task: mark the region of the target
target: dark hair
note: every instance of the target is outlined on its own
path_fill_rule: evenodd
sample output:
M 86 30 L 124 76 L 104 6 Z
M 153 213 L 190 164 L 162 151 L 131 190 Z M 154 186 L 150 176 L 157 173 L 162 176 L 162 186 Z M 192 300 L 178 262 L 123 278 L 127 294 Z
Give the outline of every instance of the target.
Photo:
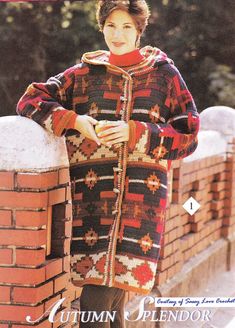
M 101 31 L 103 31 L 103 28 L 106 20 L 113 10 L 118 9 L 123 10 L 129 13 L 132 17 L 136 25 L 137 30 L 140 34 L 141 35 L 144 31 L 148 23 L 148 19 L 150 15 L 149 9 L 147 4 L 145 0 L 98 0 L 96 16 L 100 30 Z

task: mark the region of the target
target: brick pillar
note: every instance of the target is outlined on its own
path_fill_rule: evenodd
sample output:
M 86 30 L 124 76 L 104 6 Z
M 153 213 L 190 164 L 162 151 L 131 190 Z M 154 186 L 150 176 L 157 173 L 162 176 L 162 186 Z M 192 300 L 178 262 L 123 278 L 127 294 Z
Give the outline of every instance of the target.
M 224 210 L 224 214 L 222 230 L 222 236 L 228 239 L 229 243 L 228 256 L 228 262 L 227 260 L 228 270 L 235 266 L 235 137 L 229 143 L 227 158 L 226 169 L 226 194 Z
M 30 316 L 32 321 L 42 317 L 34 326 L 42 328 L 61 326 L 60 321 L 52 324 L 43 315 L 51 305 L 65 296 L 67 301 L 62 305 L 68 308 L 75 295 L 75 290 L 71 288 L 69 281 L 70 261 L 69 255 L 70 247 L 72 210 L 70 181 L 67 155 L 64 140 L 56 138 L 46 132 L 39 126 L 30 120 L 19 117 L 2 117 L 0 121 L 0 133 L 3 137 L 4 147 L 0 148 L 0 328 L 20 328 L 29 327 L 26 317 Z

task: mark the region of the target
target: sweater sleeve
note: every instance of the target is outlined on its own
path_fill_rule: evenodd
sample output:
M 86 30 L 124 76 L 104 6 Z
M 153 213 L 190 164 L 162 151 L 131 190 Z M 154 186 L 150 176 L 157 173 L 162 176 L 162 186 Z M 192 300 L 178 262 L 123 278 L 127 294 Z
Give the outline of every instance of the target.
M 39 124 L 44 128 L 57 136 L 63 136 L 68 129 L 73 129 L 77 115 L 72 109 L 72 99 L 74 83 L 74 68 L 69 68 L 68 70 L 48 79 L 47 83 L 34 83 L 30 84 L 25 92 L 18 102 L 16 111 L 19 115 L 27 117 L 33 120 Z
M 130 151 L 136 151 L 144 153 L 157 160 L 161 159 L 174 160 L 183 158 L 193 153 L 198 145 L 197 135 L 199 128 L 199 116 L 193 99 L 182 77 L 176 68 L 174 68 L 175 75 L 172 78 L 168 89 L 169 93 L 166 98 L 165 104 L 169 109 L 171 114 L 170 117 L 166 123 L 156 123 L 142 122 L 133 120 L 129 120 L 130 134 L 128 145 Z

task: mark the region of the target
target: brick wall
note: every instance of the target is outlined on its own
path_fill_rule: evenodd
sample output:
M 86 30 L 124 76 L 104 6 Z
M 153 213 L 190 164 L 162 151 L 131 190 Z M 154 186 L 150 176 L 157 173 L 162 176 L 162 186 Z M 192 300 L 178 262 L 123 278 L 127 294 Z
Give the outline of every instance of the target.
M 75 296 L 75 289 L 69 283 L 70 260 L 69 256 L 70 246 L 72 210 L 70 181 L 68 168 L 58 168 L 52 171 L 37 173 L 28 172 L 0 171 L 0 281 L 0 318 L 1 328 L 10 327 L 15 328 L 27 325 L 26 316 L 31 316 L 32 321 L 42 316 L 50 306 L 63 297 L 67 297 L 63 305 L 69 306 L 72 299 L 79 295 L 78 290 Z M 36 325 L 36 327 L 57 327 L 59 323 L 51 324 L 43 318 Z
M 0 328 L 24 328 L 32 326 L 43 328 L 52 328 L 61 326 L 60 322 L 50 323 L 45 315 L 35 325 L 27 323 L 26 316 L 31 316 L 31 320 L 35 320 L 43 315 L 52 304 L 65 297 L 64 307 L 69 308 L 73 300 L 79 297 L 81 290 L 71 285 L 69 272 L 70 266 L 69 249 L 70 245 L 72 212 L 71 197 L 71 189 L 68 166 L 63 162 L 47 163 L 40 166 L 38 162 L 42 158 L 35 153 L 31 155 L 35 158 L 35 169 L 24 167 L 28 163 L 27 158 L 23 161 L 24 154 L 18 145 L 13 147 L 16 161 L 6 167 L 5 163 L 9 152 L 3 154 L 0 147 Z M 156 287 L 168 281 L 179 272 L 187 261 L 221 238 L 231 238 L 235 232 L 235 139 L 231 141 L 226 154 L 216 155 L 189 162 L 172 161 L 172 169 L 170 173 L 169 198 L 163 245 L 156 278 Z M 31 144 L 26 144 L 27 152 L 32 145 L 32 151 L 39 146 L 44 139 L 48 137 L 43 147 L 59 142 L 40 128 L 43 135 L 36 146 L 34 136 L 29 138 Z M 201 205 L 200 209 L 192 216 L 183 209 L 182 204 L 192 195 Z M 56 144 L 56 150 L 55 155 L 50 148 L 45 154 L 54 157 L 58 153 Z M 135 298 L 135 293 L 127 293 L 127 301 Z M 231 265 L 235 248 L 230 255 L 228 267 Z M 21 124 L 14 130 L 20 130 L 23 118 L 17 118 Z M 9 129 L 1 129 L 0 121 L 0 134 Z M 29 126 L 35 123 L 27 120 Z M 27 130 L 23 123 L 22 131 Z M 66 153 L 65 147 L 60 153 Z M 22 144 L 26 141 L 23 135 Z
M 173 162 L 172 200 L 168 208 L 163 245 L 156 280 L 156 285 L 161 285 L 181 271 L 184 264 L 191 258 L 205 249 L 214 242 L 221 238 L 227 238 L 235 233 L 235 222 L 234 207 L 235 197 L 234 192 L 235 186 L 234 171 L 235 153 L 231 152 L 226 160 L 224 155 L 217 155 L 187 163 L 181 162 Z M 191 196 L 199 202 L 201 206 L 197 212 L 193 215 L 188 214 L 182 206 Z

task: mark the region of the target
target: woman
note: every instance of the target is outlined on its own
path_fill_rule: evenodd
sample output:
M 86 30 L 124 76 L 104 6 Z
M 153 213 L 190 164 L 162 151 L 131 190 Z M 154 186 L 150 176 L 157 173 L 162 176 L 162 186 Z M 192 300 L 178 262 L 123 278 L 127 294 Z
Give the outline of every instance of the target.
M 132 291 L 142 294 L 149 294 L 154 284 L 164 225 L 167 190 L 167 172 L 170 167 L 170 161 L 190 155 L 196 149 L 199 119 L 193 99 L 180 74 L 170 59 L 160 49 L 149 46 L 139 49 L 139 40 L 147 24 L 149 12 L 146 2 L 141 0 L 125 1 L 103 1 L 98 2 L 97 19 L 109 51 L 97 51 L 84 54 L 81 63 L 50 79 L 45 83 L 32 83 L 18 103 L 17 113 L 32 119 L 57 136 L 65 135 L 70 163 L 71 178 L 74 185 L 73 208 L 73 235 L 71 248 L 72 262 L 72 278 L 75 285 L 84 286 L 81 297 L 81 311 L 117 311 L 112 327 L 124 327 L 123 311 L 125 291 Z M 81 327 L 110 327 L 110 323 L 86 323 L 80 322 Z

